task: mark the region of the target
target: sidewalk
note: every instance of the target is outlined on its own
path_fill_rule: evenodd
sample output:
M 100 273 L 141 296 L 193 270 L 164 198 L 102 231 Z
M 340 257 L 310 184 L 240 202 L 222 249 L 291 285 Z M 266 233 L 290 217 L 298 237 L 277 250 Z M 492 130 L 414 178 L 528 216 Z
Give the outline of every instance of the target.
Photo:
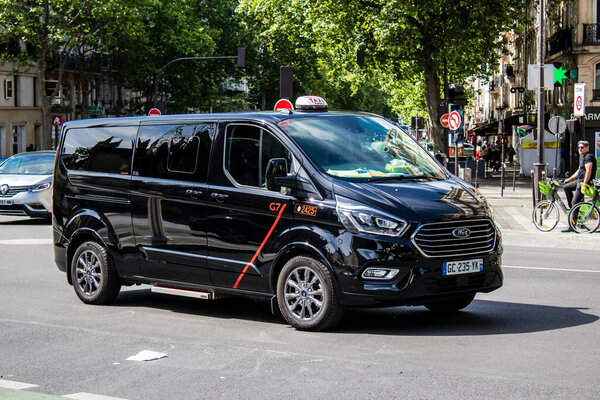
M 500 172 L 488 172 L 487 178 L 479 179 L 479 190 L 486 198 L 494 211 L 496 223 L 500 226 L 503 236 L 503 244 L 512 246 L 562 248 L 596 250 L 600 250 L 600 230 L 593 234 L 561 233 L 568 226 L 567 217 L 561 211 L 558 225 L 551 232 L 540 232 L 533 223 L 532 218 L 533 202 L 531 177 L 519 177 L 517 172 L 513 191 L 513 171 L 511 169 L 505 172 L 505 187 L 502 194 L 500 184 Z M 567 202 L 561 188 L 560 194 L 564 202 Z M 474 178 L 471 183 L 475 185 Z

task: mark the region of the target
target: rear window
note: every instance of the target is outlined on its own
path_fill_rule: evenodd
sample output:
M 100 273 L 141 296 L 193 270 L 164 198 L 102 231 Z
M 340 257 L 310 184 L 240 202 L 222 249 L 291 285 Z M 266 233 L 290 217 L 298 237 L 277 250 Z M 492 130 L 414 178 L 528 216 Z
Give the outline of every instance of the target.
M 72 128 L 67 131 L 61 153 L 61 160 L 67 169 L 109 173 L 126 174 L 130 173 L 133 148 L 138 126 L 128 126 L 126 127 L 105 127 L 83 128 Z

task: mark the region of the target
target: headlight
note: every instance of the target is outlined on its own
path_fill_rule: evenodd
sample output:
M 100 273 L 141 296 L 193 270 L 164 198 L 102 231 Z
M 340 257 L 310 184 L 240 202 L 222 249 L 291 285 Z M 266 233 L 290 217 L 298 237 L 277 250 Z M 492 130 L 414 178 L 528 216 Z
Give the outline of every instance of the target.
M 363 204 L 340 196 L 336 196 L 336 209 L 339 221 L 351 232 L 361 232 L 389 236 L 399 236 L 403 234 L 408 226 L 407 222 L 401 219 L 378 210 L 374 209 Z
M 50 189 L 51 183 L 47 182 L 42 184 L 31 186 L 30 189 L 31 192 L 37 192 Z

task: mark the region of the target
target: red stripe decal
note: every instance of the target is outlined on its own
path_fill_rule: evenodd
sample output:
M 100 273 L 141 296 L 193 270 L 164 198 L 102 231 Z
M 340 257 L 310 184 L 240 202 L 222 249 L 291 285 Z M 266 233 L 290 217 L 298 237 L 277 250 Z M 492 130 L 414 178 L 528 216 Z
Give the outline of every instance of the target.
M 248 264 L 244 268 L 233 287 L 235 290 L 246 272 L 250 265 L 253 264 L 258 255 L 259 254 L 278 223 L 283 212 L 287 204 L 283 204 L 273 224 L 257 250 Z

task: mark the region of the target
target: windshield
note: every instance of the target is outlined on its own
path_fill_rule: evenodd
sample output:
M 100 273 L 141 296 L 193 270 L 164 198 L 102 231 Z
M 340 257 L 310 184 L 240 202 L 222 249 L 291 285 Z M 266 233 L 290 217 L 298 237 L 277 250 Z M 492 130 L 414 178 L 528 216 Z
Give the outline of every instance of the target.
M 290 118 L 279 123 L 280 127 L 289 134 L 315 163 L 330 175 L 342 178 L 358 178 L 374 180 L 383 179 L 422 178 L 445 179 L 446 175 L 442 168 L 406 133 L 393 124 L 380 117 L 372 116 L 340 115 L 318 116 L 303 118 Z
M 52 174 L 55 155 L 52 153 L 43 153 L 39 154 L 25 154 L 12 157 L 4 161 L 0 166 L 0 174 L 20 174 L 43 175 L 47 175 Z

